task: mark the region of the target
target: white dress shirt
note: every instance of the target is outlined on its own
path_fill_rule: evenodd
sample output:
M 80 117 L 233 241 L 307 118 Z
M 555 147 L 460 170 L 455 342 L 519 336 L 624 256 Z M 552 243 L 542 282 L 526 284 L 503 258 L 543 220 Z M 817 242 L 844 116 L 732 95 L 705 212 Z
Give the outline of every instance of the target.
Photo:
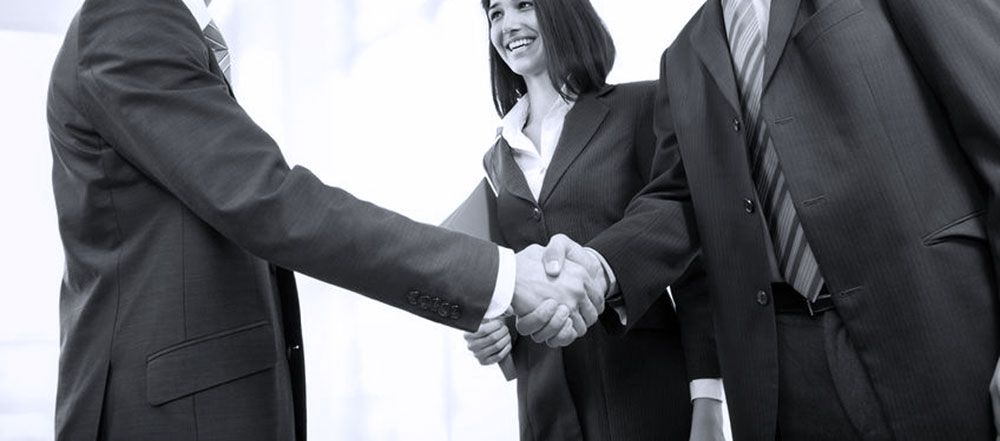
M 498 246 L 499 261 L 497 278 L 491 300 L 486 312 L 484 319 L 496 318 L 504 313 L 511 305 L 515 286 L 516 268 L 516 260 L 512 250 Z M 204 30 L 212 19 L 204 0 L 183 0 L 185 5 L 193 16 L 201 29 Z
M 547 114 L 543 116 L 541 127 L 540 145 L 536 146 L 522 131 L 530 114 L 530 102 L 525 94 L 505 116 L 501 122 L 502 127 L 501 135 L 511 147 L 516 162 L 524 175 L 532 194 L 537 202 L 544 178 L 562 133 L 565 117 L 574 105 L 574 101 L 568 101 L 557 95 Z

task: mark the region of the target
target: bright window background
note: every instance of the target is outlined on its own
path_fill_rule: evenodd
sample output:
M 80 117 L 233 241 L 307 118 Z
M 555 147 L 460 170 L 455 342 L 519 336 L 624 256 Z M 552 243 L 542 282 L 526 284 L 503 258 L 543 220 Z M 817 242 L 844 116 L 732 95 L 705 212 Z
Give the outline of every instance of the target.
M 486 24 L 477 0 L 215 0 L 210 9 L 233 51 L 236 96 L 256 121 L 277 139 L 290 163 L 307 166 L 327 183 L 424 222 L 439 223 L 460 202 L 481 177 L 481 157 L 492 141 L 498 120 L 492 107 L 488 81 Z M 517 416 L 514 383 L 505 383 L 496 367 L 482 368 L 467 351 L 460 333 L 299 275 L 306 347 L 310 438 L 322 440 L 517 440 Z M 58 351 L 58 293 L 63 265 L 50 180 L 51 161 L 45 116 L 45 98 L 50 67 L 79 0 L 0 0 L 0 130 L 6 167 L 0 175 L 0 193 L 4 207 L 0 219 L 0 355 L 0 440 L 51 440 Z M 698 0 L 593 0 L 616 40 L 619 55 L 610 80 L 619 82 L 656 78 L 660 54 L 702 2 Z

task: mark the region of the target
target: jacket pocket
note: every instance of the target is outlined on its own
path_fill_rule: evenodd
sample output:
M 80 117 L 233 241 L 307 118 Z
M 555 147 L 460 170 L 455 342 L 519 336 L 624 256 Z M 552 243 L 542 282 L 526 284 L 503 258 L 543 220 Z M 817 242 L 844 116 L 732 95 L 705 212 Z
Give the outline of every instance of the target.
M 804 48 L 808 47 L 818 38 L 837 25 L 851 17 L 863 11 L 864 9 L 857 0 L 836 0 L 822 8 L 793 30 L 793 38 Z
M 276 362 L 273 329 L 269 322 L 261 321 L 179 343 L 149 355 L 146 362 L 146 377 L 147 399 L 151 405 L 156 406 L 272 368 Z
M 981 210 L 962 217 L 924 236 L 923 241 L 924 245 L 929 246 L 935 245 L 949 240 L 958 239 L 969 239 L 987 241 L 987 229 L 985 217 L 985 211 Z

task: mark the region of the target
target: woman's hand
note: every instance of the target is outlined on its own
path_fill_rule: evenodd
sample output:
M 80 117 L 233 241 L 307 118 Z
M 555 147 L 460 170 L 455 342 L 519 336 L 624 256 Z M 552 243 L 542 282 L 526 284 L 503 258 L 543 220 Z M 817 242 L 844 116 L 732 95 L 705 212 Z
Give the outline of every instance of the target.
M 496 363 L 507 355 L 512 350 L 512 339 L 503 316 L 497 318 L 483 321 L 478 330 L 474 333 L 464 333 L 468 348 L 479 361 L 481 365 L 490 365 Z

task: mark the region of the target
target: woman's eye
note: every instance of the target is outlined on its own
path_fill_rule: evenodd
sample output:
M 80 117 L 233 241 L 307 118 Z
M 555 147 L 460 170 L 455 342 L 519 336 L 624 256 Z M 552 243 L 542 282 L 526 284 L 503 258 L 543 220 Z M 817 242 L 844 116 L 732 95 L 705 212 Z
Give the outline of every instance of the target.
M 518 5 L 519 9 L 528 9 L 533 8 L 534 4 L 533 2 L 527 1 L 523 1 L 525 2 L 520 2 Z
M 501 11 L 497 10 L 495 10 L 490 12 L 488 16 L 490 21 L 495 21 L 501 17 L 502 15 Z

